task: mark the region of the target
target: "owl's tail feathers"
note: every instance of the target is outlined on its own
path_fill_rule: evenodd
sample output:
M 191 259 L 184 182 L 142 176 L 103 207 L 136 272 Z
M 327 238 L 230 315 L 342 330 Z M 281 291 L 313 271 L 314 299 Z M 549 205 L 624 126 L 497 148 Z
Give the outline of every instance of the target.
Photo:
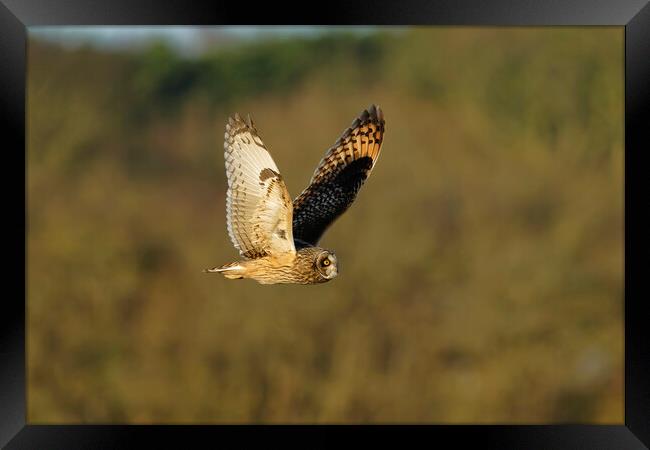
M 231 279 L 242 279 L 245 272 L 245 268 L 238 262 L 234 262 L 227 264 L 221 266 L 210 269 L 204 269 L 203 272 L 208 273 L 222 273 L 226 278 Z

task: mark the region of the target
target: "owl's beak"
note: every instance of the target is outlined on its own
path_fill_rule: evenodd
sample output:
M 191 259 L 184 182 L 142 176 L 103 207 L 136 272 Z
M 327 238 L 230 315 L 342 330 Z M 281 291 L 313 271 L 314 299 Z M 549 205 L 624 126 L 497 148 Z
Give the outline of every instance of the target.
M 338 276 L 339 270 L 338 264 L 335 260 L 332 265 L 333 266 L 332 269 L 333 269 L 331 273 L 330 279 L 332 279 Z

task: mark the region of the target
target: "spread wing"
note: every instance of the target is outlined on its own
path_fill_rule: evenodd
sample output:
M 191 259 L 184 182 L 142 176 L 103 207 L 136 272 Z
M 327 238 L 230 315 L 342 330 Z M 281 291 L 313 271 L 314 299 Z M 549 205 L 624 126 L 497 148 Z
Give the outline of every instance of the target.
M 230 117 L 226 127 L 224 147 L 225 166 L 228 182 L 227 200 L 226 204 L 228 233 L 234 245 L 245 258 L 256 258 L 273 254 L 295 252 L 292 231 L 292 202 L 282 177 L 276 165 L 261 139 L 251 119 L 247 123 L 236 113 L 234 117 Z
M 300 247 L 317 244 L 325 230 L 330 226 L 333 221 L 346 211 L 353 202 L 360 188 L 371 172 L 379 156 L 384 134 L 384 115 L 379 107 L 373 105 L 361 113 L 333 146 L 328 150 L 315 171 L 309 185 L 293 202 L 293 234 L 296 245 Z

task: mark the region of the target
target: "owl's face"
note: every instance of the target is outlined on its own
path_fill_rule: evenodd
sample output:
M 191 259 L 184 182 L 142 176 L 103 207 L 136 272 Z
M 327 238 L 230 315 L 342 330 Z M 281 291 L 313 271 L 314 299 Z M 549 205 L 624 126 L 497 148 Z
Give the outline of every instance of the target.
M 321 276 L 326 280 L 330 280 L 336 277 L 338 274 L 337 260 L 336 255 L 328 251 L 323 251 L 317 255 L 316 260 L 316 269 Z

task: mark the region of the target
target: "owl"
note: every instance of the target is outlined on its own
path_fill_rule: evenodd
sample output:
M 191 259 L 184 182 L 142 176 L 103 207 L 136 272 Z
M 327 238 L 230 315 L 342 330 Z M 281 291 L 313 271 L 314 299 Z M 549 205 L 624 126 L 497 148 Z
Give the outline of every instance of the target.
M 225 131 L 224 154 L 228 186 L 226 204 L 227 228 L 231 240 L 244 259 L 210 269 L 204 272 L 220 273 L 229 279 L 251 278 L 262 284 L 290 283 L 303 284 L 316 284 L 330 281 L 338 275 L 338 261 L 334 252 L 317 246 L 326 229 L 350 207 L 362 185 L 372 171 L 380 154 L 385 126 L 383 113 L 379 107 L 373 105 L 357 117 L 320 161 L 306 189 L 292 201 L 282 176 L 250 117 L 245 121 L 237 114 L 229 118 Z

